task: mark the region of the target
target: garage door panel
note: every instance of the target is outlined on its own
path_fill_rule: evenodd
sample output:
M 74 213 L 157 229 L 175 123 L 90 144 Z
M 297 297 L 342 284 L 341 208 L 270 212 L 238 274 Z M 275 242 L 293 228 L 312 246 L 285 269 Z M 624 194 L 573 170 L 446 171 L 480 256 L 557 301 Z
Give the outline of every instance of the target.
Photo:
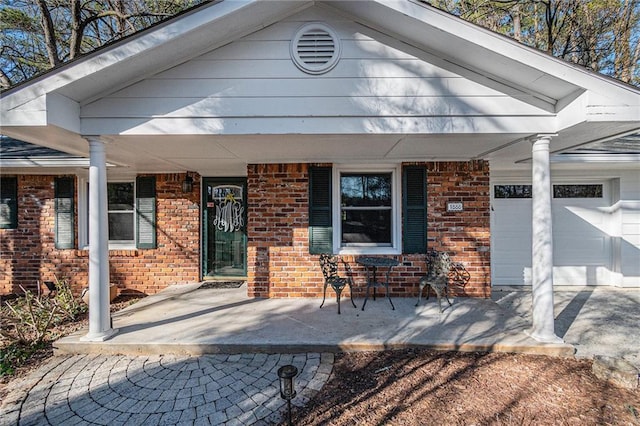
M 562 226 L 569 225 L 573 228 L 576 227 L 581 227 L 587 230 L 594 227 L 599 229 L 605 222 L 606 216 L 596 209 L 589 209 L 582 207 L 561 206 L 553 205 L 553 211 L 552 218 L 554 222 Z
M 557 285 L 575 285 L 580 286 L 609 284 L 611 273 L 605 266 L 600 266 L 594 265 L 592 266 L 562 266 L 554 267 L 553 271 L 554 277 L 554 283 Z
M 503 273 L 495 281 L 494 279 L 493 285 L 520 285 L 531 284 L 531 268 L 524 268 L 520 266 L 516 265 L 508 265 L 503 268 Z
M 494 285 L 522 285 L 526 283 L 527 270 L 530 271 L 531 253 L 531 234 L 523 233 L 523 223 L 531 224 L 531 205 L 529 200 L 523 199 L 494 199 L 492 203 L 492 271 Z
M 607 232 L 608 216 L 600 209 L 607 206 L 607 202 L 604 198 L 560 198 L 552 200 L 554 267 L 554 284 L 559 285 L 582 285 L 605 284 L 610 276 L 611 238 Z M 495 285 L 531 285 L 531 210 L 531 199 L 502 199 L 492 199 L 492 280 Z
M 567 235 L 565 238 L 559 237 L 554 237 L 554 265 L 561 265 L 582 264 L 586 265 L 603 265 L 607 263 L 603 257 L 606 253 L 608 238 L 602 237 L 582 238 Z

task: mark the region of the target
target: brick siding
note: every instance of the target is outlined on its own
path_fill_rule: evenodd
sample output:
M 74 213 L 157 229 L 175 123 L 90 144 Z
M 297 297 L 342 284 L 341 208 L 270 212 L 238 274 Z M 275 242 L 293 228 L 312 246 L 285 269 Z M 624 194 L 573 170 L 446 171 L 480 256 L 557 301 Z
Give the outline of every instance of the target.
M 323 280 L 316 255 L 309 255 L 308 234 L 308 164 L 277 164 L 273 165 L 250 165 L 248 169 L 248 191 L 250 195 L 248 210 L 248 294 L 254 297 L 322 297 Z M 464 287 L 454 287 L 454 294 L 462 296 L 486 297 L 490 296 L 490 215 L 489 170 L 488 162 L 441 162 L 421 163 L 427 167 L 428 227 L 428 249 L 447 250 L 455 261 L 462 264 L 471 277 Z M 425 272 L 424 255 L 401 255 L 395 257 L 401 264 L 393 268 L 390 280 L 391 296 L 396 297 L 417 297 L 419 279 Z M 355 256 L 341 256 L 351 267 L 355 285 L 354 291 L 358 297 L 364 296 L 365 272 L 355 261 Z M 460 212 L 446 212 L 447 202 L 463 202 L 464 210 Z
M 247 289 L 249 297 L 322 297 L 323 281 L 317 255 L 309 255 L 308 228 L 308 164 L 303 164 L 248 165 L 248 218 Z M 484 297 L 490 296 L 489 170 L 487 161 L 469 162 L 440 162 L 420 163 L 427 167 L 428 225 L 428 245 L 430 249 L 447 250 L 456 262 L 460 262 L 471 275 L 465 286 L 454 290 L 457 295 Z M 193 193 L 183 194 L 180 187 L 185 174 L 157 175 L 157 249 L 110 250 L 110 278 L 122 291 L 152 294 L 170 285 L 197 281 L 200 277 L 200 186 L 196 178 Z M 20 293 L 20 286 L 34 290 L 38 282 L 54 281 L 56 277 L 68 279 L 77 294 L 88 284 L 88 251 L 79 249 L 59 250 L 54 245 L 54 176 L 18 176 L 18 230 L 0 230 L 0 294 Z M 424 255 L 401 255 L 396 257 L 401 263 L 391 273 L 391 296 L 396 297 L 413 297 L 417 295 L 419 277 L 425 273 Z M 364 297 L 365 272 L 355 261 L 355 256 L 342 256 L 352 269 L 357 297 Z M 446 212 L 446 202 L 463 202 L 463 212 Z M 328 297 L 335 297 L 330 289 Z
M 54 176 L 18 176 L 18 229 L 0 231 L 0 294 L 21 293 L 20 286 L 35 291 L 38 283 L 66 279 L 70 282 L 75 293 L 79 294 L 88 283 L 88 251 L 79 249 L 55 249 L 55 239 Z M 156 176 L 157 200 L 157 249 L 110 250 L 110 281 L 123 291 L 152 294 L 172 284 L 198 281 L 199 277 L 200 236 L 199 213 L 199 186 L 196 180 L 193 193 L 185 194 L 181 193 L 181 184 L 185 174 L 168 174 Z M 76 248 L 78 234 L 76 220 Z M 76 218 L 78 200 L 76 196 Z

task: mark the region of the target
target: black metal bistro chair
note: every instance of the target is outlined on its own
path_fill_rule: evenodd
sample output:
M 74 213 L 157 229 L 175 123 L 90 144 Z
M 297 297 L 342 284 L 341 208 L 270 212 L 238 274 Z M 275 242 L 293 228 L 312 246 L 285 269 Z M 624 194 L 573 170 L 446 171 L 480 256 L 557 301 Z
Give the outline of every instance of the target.
M 327 286 L 331 286 L 335 292 L 338 308 L 338 314 L 340 314 L 340 299 L 343 290 L 348 284 L 350 291 L 351 302 L 356 309 L 356 306 L 353 300 L 353 293 L 352 280 L 349 278 L 339 276 L 339 260 L 338 256 L 327 254 L 321 254 L 319 261 L 324 277 L 323 301 L 319 308 L 322 308 L 325 302 Z
M 418 300 L 415 306 L 419 306 L 424 287 L 428 287 L 426 299 L 429 300 L 430 289 L 433 289 L 437 297 L 441 314 L 443 311 L 441 300 L 443 295 L 451 307 L 453 305 L 448 298 L 449 276 L 452 263 L 449 254 L 445 252 L 432 251 L 428 251 L 426 255 L 427 274 L 419 280 L 419 291 Z

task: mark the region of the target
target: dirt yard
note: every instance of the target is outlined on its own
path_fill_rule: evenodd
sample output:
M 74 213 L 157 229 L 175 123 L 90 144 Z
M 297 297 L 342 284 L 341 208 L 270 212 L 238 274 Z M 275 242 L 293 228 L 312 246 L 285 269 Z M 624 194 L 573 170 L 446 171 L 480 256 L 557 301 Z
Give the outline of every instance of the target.
M 337 355 L 331 379 L 304 408 L 293 409 L 293 423 L 298 425 L 640 425 L 640 390 L 627 390 L 598 379 L 591 372 L 592 361 L 517 354 L 436 352 L 425 350 L 403 350 L 399 351 L 350 353 Z

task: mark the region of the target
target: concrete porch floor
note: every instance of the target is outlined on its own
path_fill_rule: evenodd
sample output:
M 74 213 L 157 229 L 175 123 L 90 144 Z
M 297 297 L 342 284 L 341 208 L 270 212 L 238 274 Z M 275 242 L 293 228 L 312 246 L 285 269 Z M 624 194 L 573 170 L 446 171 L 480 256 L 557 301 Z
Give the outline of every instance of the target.
M 516 352 L 565 356 L 585 356 L 602 355 L 622 357 L 639 366 L 638 357 L 640 346 L 637 337 L 637 313 L 640 306 L 640 291 L 606 288 L 569 288 L 556 292 L 556 333 L 565 339 L 565 344 L 546 344 L 535 341 L 524 332 L 530 327 L 531 292 L 520 288 L 494 288 L 492 299 L 455 298 L 452 305 L 440 313 L 434 296 L 415 307 L 416 298 L 394 298 L 395 311 L 384 296 L 368 300 L 365 311 L 361 310 L 363 298 L 356 298 L 357 310 L 346 297 L 341 300 L 342 315 L 338 315 L 334 292 L 330 290 L 324 307 L 319 309 L 321 299 L 254 299 L 246 297 L 246 285 L 233 289 L 200 289 L 200 283 L 170 287 L 113 315 L 113 326 L 119 330 L 114 337 L 102 343 L 87 343 L 80 340 L 86 331 L 60 339 L 55 345 L 57 354 L 86 353 L 139 355 L 160 354 L 193 355 L 224 353 L 281 353 L 330 352 L 391 349 L 417 346 L 443 350 Z

